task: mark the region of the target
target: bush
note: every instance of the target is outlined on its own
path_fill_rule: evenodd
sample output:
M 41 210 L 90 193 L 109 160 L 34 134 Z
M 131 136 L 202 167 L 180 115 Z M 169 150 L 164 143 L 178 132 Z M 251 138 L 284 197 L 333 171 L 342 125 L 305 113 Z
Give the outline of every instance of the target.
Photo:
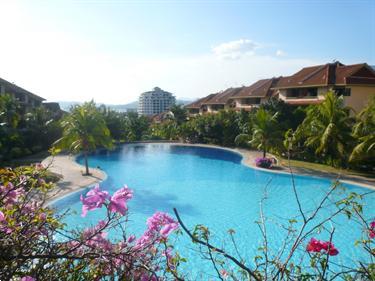
M 263 157 L 259 157 L 255 159 L 255 163 L 257 167 L 266 168 L 267 168 L 267 169 L 272 167 L 273 161 L 271 158 Z
M 67 231 L 61 220 L 64 215 L 60 214 L 55 214 L 53 210 L 45 206 L 47 191 L 53 188 L 53 183 L 46 181 L 47 170 L 40 164 L 12 169 L 0 169 L 0 280 L 26 280 L 31 281 L 42 280 L 171 280 L 178 276 L 176 272 L 180 257 L 174 253 L 173 248 L 168 242 L 168 235 L 178 228 L 178 223 L 166 213 L 158 212 L 148 218 L 146 229 L 143 235 L 137 237 L 124 228 L 128 221 L 128 202 L 132 197 L 133 191 L 125 186 L 111 195 L 97 186 L 81 197 L 82 205 L 82 218 L 89 211 L 100 208 L 106 208 L 106 214 L 98 224 L 85 229 L 77 229 L 73 231 Z M 106 236 L 109 231 L 119 232 L 121 239 L 110 239 Z

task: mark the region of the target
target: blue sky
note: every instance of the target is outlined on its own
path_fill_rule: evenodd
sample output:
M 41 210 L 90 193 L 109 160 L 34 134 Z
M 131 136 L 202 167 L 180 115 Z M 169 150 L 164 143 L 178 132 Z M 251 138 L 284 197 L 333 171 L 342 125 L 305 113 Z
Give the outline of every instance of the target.
M 0 1 L 0 9 L 5 16 L 0 17 L 1 32 L 7 39 L 5 44 L 0 44 L 0 77 L 12 81 L 50 100 L 86 100 L 93 98 L 98 102 L 125 103 L 135 100 L 140 93 L 157 85 L 181 97 L 192 99 L 233 86 L 248 85 L 261 78 L 292 74 L 304 66 L 329 62 L 335 59 L 347 64 L 365 62 L 375 65 L 375 1 L 358 1 L 8 1 Z

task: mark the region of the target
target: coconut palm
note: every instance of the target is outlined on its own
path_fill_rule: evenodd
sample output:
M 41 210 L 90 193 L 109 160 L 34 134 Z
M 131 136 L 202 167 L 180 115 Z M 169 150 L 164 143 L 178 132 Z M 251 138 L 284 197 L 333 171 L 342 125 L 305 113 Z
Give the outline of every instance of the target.
M 75 153 L 82 152 L 84 156 L 86 172 L 85 174 L 89 176 L 88 157 L 89 152 L 95 150 L 99 146 L 107 148 L 111 148 L 113 144 L 109 129 L 107 127 L 104 119 L 96 107 L 94 102 L 92 100 L 91 102 L 87 102 L 80 106 L 76 106 L 72 108 L 70 114 L 65 117 L 62 122 L 63 134 L 61 138 L 55 142 L 55 146 L 58 148 L 68 149 Z
M 333 92 L 328 92 L 325 96 L 325 100 L 321 104 L 309 106 L 306 112 L 306 117 L 302 123 L 298 128 L 296 132 L 297 136 L 301 139 L 305 139 L 304 143 L 306 146 L 314 149 L 316 155 L 324 156 L 328 158 L 329 165 L 343 164 L 343 162 L 347 156 L 347 149 L 352 140 L 351 133 L 351 127 L 353 123 L 353 118 L 350 117 L 350 109 L 344 105 L 342 96 L 338 96 Z
M 272 148 L 275 150 L 279 147 L 281 140 L 281 134 L 279 128 L 278 122 L 277 121 L 278 113 L 273 114 L 266 110 L 261 107 L 255 114 L 251 124 L 253 125 L 252 132 L 252 137 L 249 143 L 253 146 L 263 151 L 263 157 L 266 157 L 266 154 L 269 149 Z
M 353 135 L 358 141 L 357 145 L 354 148 L 350 156 L 350 161 L 353 162 L 362 159 L 367 159 L 375 156 L 375 96 L 370 102 L 367 107 L 366 107 L 358 114 L 357 118 L 357 122 L 353 128 Z

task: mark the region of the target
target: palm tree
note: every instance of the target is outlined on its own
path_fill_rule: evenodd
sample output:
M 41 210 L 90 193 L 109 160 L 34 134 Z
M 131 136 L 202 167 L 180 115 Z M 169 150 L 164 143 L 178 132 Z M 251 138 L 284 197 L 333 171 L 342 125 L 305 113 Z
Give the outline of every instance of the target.
M 85 163 L 86 172 L 85 175 L 89 175 L 88 160 L 88 156 L 89 152 L 95 150 L 97 146 L 102 146 L 106 148 L 111 148 L 113 145 L 109 130 L 107 127 L 103 117 L 96 107 L 94 102 L 93 101 L 87 102 L 80 106 L 76 106 L 72 108 L 70 114 L 65 117 L 62 122 L 63 134 L 61 138 L 54 143 L 57 148 L 69 149 L 71 151 L 76 153 L 83 152 Z
M 266 154 L 269 149 L 272 148 L 276 150 L 279 145 L 281 140 L 281 136 L 277 120 L 278 116 L 278 113 L 273 114 L 266 110 L 261 107 L 256 113 L 253 119 L 252 138 L 250 144 L 254 146 L 258 149 L 263 150 L 263 157 L 266 157 Z
M 349 161 L 353 162 L 361 159 L 365 159 L 375 157 L 375 96 L 370 102 L 367 107 L 366 107 L 358 114 L 357 118 L 357 122 L 353 128 L 353 136 L 358 140 L 358 144 L 354 148 L 350 156 Z
M 350 109 L 344 105 L 342 96 L 338 96 L 333 92 L 328 92 L 325 97 L 325 100 L 319 105 L 313 105 L 308 107 L 306 113 L 306 117 L 302 123 L 297 129 L 296 134 L 299 139 L 305 139 L 304 143 L 306 146 L 314 149 L 316 155 L 327 156 L 331 166 L 338 162 L 342 165 L 342 161 L 346 159 L 347 153 L 346 154 L 348 143 L 352 141 L 351 134 L 351 127 L 353 123 L 353 118 L 350 117 Z

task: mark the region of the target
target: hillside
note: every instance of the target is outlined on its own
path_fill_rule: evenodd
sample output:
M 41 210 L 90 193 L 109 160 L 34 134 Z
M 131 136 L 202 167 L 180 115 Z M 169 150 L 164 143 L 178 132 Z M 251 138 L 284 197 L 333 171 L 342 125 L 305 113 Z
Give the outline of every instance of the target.
M 126 104 L 103 104 L 112 109 L 121 112 L 125 112 L 129 109 L 136 109 L 138 106 L 138 101 L 134 101 Z M 69 111 L 70 107 L 76 105 L 82 104 L 82 102 L 72 101 L 60 101 L 58 102 L 62 110 Z M 180 105 L 180 104 L 183 105 L 187 104 L 191 102 L 190 100 L 181 100 L 177 99 L 176 103 Z M 100 104 L 99 104 L 97 105 L 102 105 Z

